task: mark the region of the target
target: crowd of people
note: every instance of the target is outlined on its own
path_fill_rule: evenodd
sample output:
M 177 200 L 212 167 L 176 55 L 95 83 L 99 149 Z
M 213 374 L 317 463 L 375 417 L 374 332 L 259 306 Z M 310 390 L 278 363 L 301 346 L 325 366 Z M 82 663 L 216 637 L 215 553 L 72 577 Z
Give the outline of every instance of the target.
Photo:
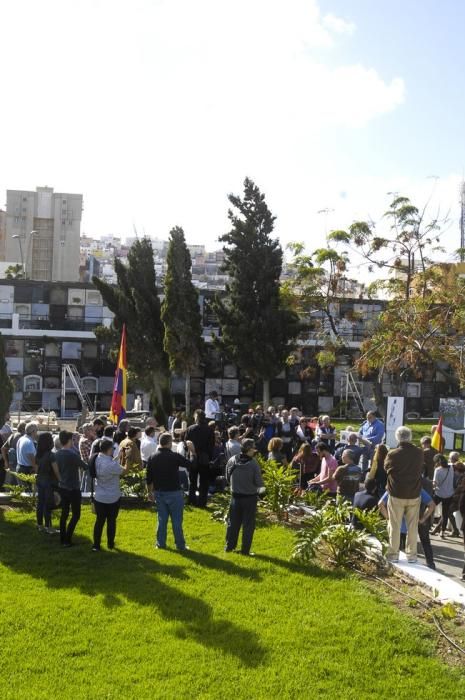
M 431 436 L 424 436 L 419 447 L 413 445 L 411 431 L 406 427 L 399 427 L 396 434 L 398 446 L 390 451 L 384 443 L 384 423 L 370 410 L 360 428 L 349 426 L 338 434 L 329 416 L 306 417 L 296 408 L 257 406 L 242 413 L 238 402 L 228 413 L 223 413 L 216 393 L 212 392 L 206 400 L 205 410 L 197 409 L 191 426 L 182 411 L 175 412 L 168 421 L 168 429 L 159 426 L 153 417 L 148 418 L 142 428 L 130 424 L 129 420 L 122 420 L 116 428 L 101 417 L 83 425 L 78 432 L 60 431 L 58 435 L 39 430 L 36 423 L 19 423 L 13 432 L 7 422 L 0 431 L 2 470 L 10 481 L 25 475 L 36 474 L 37 504 L 37 529 L 47 533 L 59 533 L 62 546 L 66 548 L 73 545 L 73 533 L 80 518 L 82 494 L 90 494 L 95 519 L 92 550 L 99 551 L 105 525 L 108 548 L 114 548 L 117 520 L 121 498 L 121 477 L 145 479 L 148 499 L 156 503 L 158 520 L 155 547 L 166 548 L 168 522 L 170 518 L 177 550 L 187 550 L 183 529 L 184 500 L 194 507 L 205 508 L 210 494 L 229 487 L 231 494 L 225 551 L 236 550 L 242 528 L 241 553 L 250 556 L 256 518 L 257 498 L 265 491 L 257 455 L 295 470 L 296 490 L 318 490 L 344 499 L 363 510 L 378 508 L 388 521 L 389 541 L 388 560 L 396 562 L 403 547 L 410 562 L 417 561 L 417 538 L 421 542 L 427 565 L 435 568 L 430 532 L 445 537 L 450 523 L 450 536 L 459 537 L 465 518 L 465 467 L 458 452 L 451 452 L 448 459 L 431 446 Z M 52 511 L 61 508 L 59 531 L 52 527 Z M 436 507 L 441 504 L 441 516 L 437 524 L 432 523 Z

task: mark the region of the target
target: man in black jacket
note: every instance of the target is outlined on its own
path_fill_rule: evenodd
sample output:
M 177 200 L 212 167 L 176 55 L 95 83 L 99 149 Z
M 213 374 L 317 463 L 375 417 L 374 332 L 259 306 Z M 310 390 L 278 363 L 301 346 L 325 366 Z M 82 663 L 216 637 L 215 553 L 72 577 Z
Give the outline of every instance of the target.
M 242 538 L 241 555 L 251 555 L 250 551 L 256 522 L 257 499 L 258 493 L 263 490 L 263 482 L 259 465 L 254 458 L 256 451 L 254 441 L 246 438 L 242 443 L 240 454 L 233 457 L 228 461 L 226 468 L 227 480 L 230 485 L 232 494 L 228 522 L 225 551 L 233 551 L 236 547 L 241 526 L 242 528 Z
M 198 409 L 194 414 L 195 424 L 190 426 L 187 430 L 186 435 L 186 441 L 192 442 L 194 446 L 196 459 L 190 465 L 190 479 L 189 504 L 201 507 L 206 507 L 208 492 L 210 472 L 210 461 L 212 460 L 215 443 L 215 437 L 214 430 L 207 424 L 204 410 Z M 196 494 L 198 486 L 199 495 L 197 500 Z
M 177 550 L 183 551 L 187 549 L 182 528 L 184 503 L 184 498 L 179 476 L 179 467 L 190 469 L 191 462 L 171 450 L 172 438 L 171 433 L 163 433 L 159 439 L 159 451 L 149 458 L 147 465 L 147 484 L 149 495 L 149 499 L 156 502 L 158 522 L 156 541 L 156 548 L 166 549 L 166 545 L 168 518 L 171 518 L 172 527 Z

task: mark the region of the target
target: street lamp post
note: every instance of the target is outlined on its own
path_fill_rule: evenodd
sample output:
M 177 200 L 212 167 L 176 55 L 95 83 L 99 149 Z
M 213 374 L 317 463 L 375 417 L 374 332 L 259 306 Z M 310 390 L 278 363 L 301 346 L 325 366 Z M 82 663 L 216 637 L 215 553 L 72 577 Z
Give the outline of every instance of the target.
M 21 263 L 23 270 L 24 279 L 27 279 L 27 271 L 26 267 L 28 258 L 29 257 L 30 237 L 27 242 L 26 255 L 26 264 L 24 258 L 21 237 L 19 234 L 16 234 L 11 237 L 18 240 L 20 251 Z M 36 230 L 32 230 L 28 235 L 32 238 L 37 232 Z
M 21 239 L 20 235 L 16 234 L 11 236 L 13 237 L 12 238 L 18 240 L 20 252 L 21 262 L 23 273 L 24 278 L 26 278 L 26 273 L 24 265 L 24 260 L 22 246 Z

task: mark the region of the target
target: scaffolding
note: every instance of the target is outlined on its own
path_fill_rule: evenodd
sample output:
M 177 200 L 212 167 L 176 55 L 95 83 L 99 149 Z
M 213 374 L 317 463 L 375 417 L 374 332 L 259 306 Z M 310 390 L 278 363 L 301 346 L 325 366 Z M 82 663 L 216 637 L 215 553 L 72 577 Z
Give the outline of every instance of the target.
M 61 416 L 64 417 L 66 409 L 66 392 L 70 390 L 67 385 L 69 378 L 72 388 L 71 390 L 75 391 L 81 403 L 82 410 L 91 413 L 95 410 L 91 399 L 86 390 L 75 365 L 71 364 L 63 364 L 62 369 L 61 398 Z
M 351 370 L 341 375 L 340 398 L 341 396 L 340 407 L 340 418 L 363 418 L 365 411 L 362 395 L 362 383 L 356 381 Z

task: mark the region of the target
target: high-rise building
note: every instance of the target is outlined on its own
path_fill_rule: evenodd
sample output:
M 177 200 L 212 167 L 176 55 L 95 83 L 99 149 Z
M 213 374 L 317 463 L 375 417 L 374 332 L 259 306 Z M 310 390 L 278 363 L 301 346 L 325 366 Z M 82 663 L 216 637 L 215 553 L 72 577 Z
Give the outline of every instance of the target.
M 5 260 L 15 263 L 21 263 L 25 270 L 25 278 L 44 281 L 78 281 L 80 261 L 80 229 L 82 209 L 82 195 L 74 194 L 54 193 L 53 188 L 45 187 L 38 187 L 35 192 L 15 190 L 7 190 L 5 251 Z
M 6 227 L 6 212 L 0 209 L 0 261 L 5 261 L 5 249 Z

